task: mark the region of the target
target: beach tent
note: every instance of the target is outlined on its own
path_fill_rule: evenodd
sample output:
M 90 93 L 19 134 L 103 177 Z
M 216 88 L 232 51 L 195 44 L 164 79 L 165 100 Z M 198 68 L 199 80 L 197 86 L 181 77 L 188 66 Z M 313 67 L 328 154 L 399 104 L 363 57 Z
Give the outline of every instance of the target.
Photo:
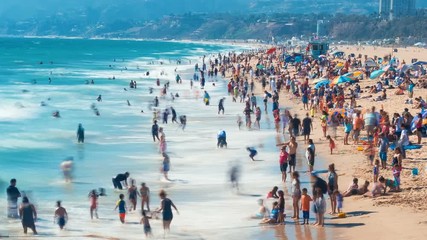
M 365 66 L 370 67 L 377 67 L 377 63 L 371 58 L 368 58 L 365 62 Z
M 338 84 L 352 83 L 354 81 L 351 78 L 343 76 L 339 76 L 335 78 L 334 78 L 332 82 L 333 85 Z
M 324 80 L 317 82 L 314 87 L 316 89 L 320 88 L 320 87 L 329 85 L 330 82 L 329 79 L 324 79 Z
M 373 71 L 370 76 L 370 79 L 373 79 L 377 78 L 382 75 L 385 71 L 381 69 L 379 70 Z

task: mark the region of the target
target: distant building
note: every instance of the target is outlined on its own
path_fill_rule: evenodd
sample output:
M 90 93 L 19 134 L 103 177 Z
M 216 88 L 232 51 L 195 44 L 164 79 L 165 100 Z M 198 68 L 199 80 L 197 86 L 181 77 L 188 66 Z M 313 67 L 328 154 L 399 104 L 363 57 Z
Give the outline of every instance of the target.
M 393 20 L 394 18 L 398 18 L 402 16 L 416 15 L 416 0 L 379 0 L 379 14 L 381 18 L 388 18 L 389 20 Z

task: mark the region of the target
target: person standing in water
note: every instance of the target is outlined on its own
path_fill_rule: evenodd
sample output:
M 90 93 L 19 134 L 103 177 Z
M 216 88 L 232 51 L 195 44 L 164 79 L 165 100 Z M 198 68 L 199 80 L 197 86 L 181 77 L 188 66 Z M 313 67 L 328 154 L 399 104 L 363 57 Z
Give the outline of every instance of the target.
M 168 177 L 168 173 L 170 169 L 170 157 L 164 152 L 162 153 L 163 159 L 163 164 L 161 170 L 161 172 L 164 174 L 164 178 L 169 181 L 171 180 Z
M 288 146 L 289 148 L 289 173 L 295 171 L 296 159 L 296 154 L 298 146 L 298 142 L 297 144 L 296 139 L 294 136 L 292 136 L 289 142 L 281 144 L 278 145 Z
M 28 197 L 23 197 L 22 203 L 19 210 L 19 214 L 21 219 L 23 228 L 24 230 L 24 234 L 27 234 L 27 229 L 29 228 L 34 232 L 32 233 L 37 234 L 36 228 L 35 225 L 35 221 L 37 218 L 37 213 L 35 208 L 33 204 L 29 203 L 29 201 Z
M 172 121 L 171 119 L 172 123 L 178 123 L 177 120 L 177 114 L 174 108 L 172 107 L 170 107 L 170 108 L 172 115 Z
M 98 220 L 97 206 L 98 208 L 98 198 L 99 196 L 95 189 L 94 189 L 89 193 L 90 205 L 90 215 L 92 220 L 93 218 L 94 212 L 96 217 Z
M 65 160 L 61 163 L 60 167 L 63 173 L 65 180 L 67 183 L 72 181 L 72 177 L 73 163 L 73 159 L 74 158 L 70 157 L 69 158 Z
M 56 219 L 56 222 L 59 226 L 61 230 L 63 229 L 65 225 L 67 220 L 68 220 L 68 216 L 67 212 L 65 208 L 61 206 L 61 201 L 57 201 L 57 208 L 54 214 L 54 223 Z
M 78 126 L 77 133 L 77 139 L 78 143 L 84 143 L 84 137 L 85 139 L 84 131 L 84 127 L 83 129 L 81 122 Z
M 152 132 L 153 141 L 155 142 L 156 141 L 156 137 L 158 141 L 160 141 L 158 133 L 159 133 L 159 127 L 157 123 L 157 120 L 154 120 L 154 122 L 152 126 L 151 132 Z
M 220 114 L 221 110 L 223 115 L 224 113 L 224 102 L 225 98 L 221 98 L 218 105 L 218 114 Z
M 150 211 L 149 203 L 150 197 L 150 191 L 148 187 L 147 187 L 145 183 L 142 183 L 140 189 L 139 188 L 141 199 L 141 209 L 144 210 L 144 206 L 146 203 L 147 207 L 147 211 Z
M 7 193 L 8 209 L 7 214 L 8 218 L 17 218 L 19 217 L 18 212 L 18 198 L 22 196 L 21 195 L 17 187 L 16 186 L 16 178 L 15 180 L 14 178 L 10 180 L 10 185 L 7 189 L 6 191 Z
M 163 217 L 163 221 L 164 235 L 165 233 L 170 231 L 170 225 L 172 221 L 173 218 L 172 207 L 175 209 L 178 214 L 180 213 L 174 204 L 170 199 L 166 197 L 167 195 L 165 191 L 163 190 L 161 190 L 159 194 L 160 200 L 161 198 L 161 203 L 160 207 L 157 211 L 158 213 L 162 212 Z
M 131 181 L 131 185 L 128 189 L 128 193 L 129 201 L 131 202 L 132 206 L 130 206 L 129 210 L 130 212 L 133 208 L 134 212 L 136 210 L 137 202 L 137 198 L 139 194 L 137 187 L 135 185 L 135 180 L 132 179 Z
M 122 224 L 126 223 L 125 222 L 126 210 L 126 202 L 124 200 L 124 194 L 120 194 L 119 196 L 119 200 L 118 200 L 114 209 L 115 211 L 118 207 L 119 209 L 119 218 Z

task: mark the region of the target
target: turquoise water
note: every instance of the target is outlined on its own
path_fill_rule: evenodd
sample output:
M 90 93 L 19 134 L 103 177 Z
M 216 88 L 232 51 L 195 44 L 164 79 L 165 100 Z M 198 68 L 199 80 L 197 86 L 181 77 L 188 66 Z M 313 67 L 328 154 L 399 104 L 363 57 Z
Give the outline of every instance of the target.
M 141 114 L 140 110 L 147 112 L 148 103 L 155 96 L 148 94 L 148 87 L 153 85 L 154 78 L 146 77 L 145 72 L 160 69 L 159 61 L 163 61 L 162 70 L 166 69 L 172 76 L 176 58 L 187 64 L 192 59 L 197 60 L 200 55 L 224 50 L 225 46 L 202 44 L 148 41 L 124 41 L 104 40 L 0 38 L 0 97 L 2 104 L 0 108 L 0 129 L 2 136 L 0 143 L 0 179 L 7 181 L 12 177 L 17 178 L 22 190 L 29 190 L 40 193 L 56 192 L 53 194 L 45 194 L 44 198 L 55 198 L 70 192 L 62 187 L 59 163 L 68 156 L 74 156 L 76 167 L 75 175 L 80 184 L 74 184 L 74 192 L 85 192 L 92 187 L 98 187 L 110 182 L 111 176 L 130 168 L 135 164 L 135 159 L 143 159 L 157 153 L 156 148 L 145 143 L 150 140 L 149 135 L 151 114 Z M 86 130 L 86 144 L 76 144 L 74 137 L 78 123 L 82 123 Z M 123 90 L 131 79 L 138 81 L 138 89 L 126 91 Z M 95 102 L 102 116 L 95 116 L 89 107 Z M 143 166 L 149 170 L 158 166 L 147 161 Z M 51 113 L 56 110 L 60 111 L 61 118 L 52 118 Z M 100 93 L 105 101 L 97 103 L 96 98 Z M 85 85 L 86 80 L 95 80 L 95 85 Z M 132 106 L 128 107 L 125 100 L 130 100 Z M 46 103 L 45 107 L 39 106 L 42 101 Z

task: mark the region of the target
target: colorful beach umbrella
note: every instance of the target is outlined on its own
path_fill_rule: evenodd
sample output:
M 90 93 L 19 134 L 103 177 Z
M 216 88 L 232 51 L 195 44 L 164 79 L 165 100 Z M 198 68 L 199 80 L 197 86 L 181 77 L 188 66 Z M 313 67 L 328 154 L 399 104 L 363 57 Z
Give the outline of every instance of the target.
M 350 83 L 352 82 L 352 79 L 348 77 L 343 76 L 339 76 L 335 78 L 332 82 L 333 85 L 337 84 L 341 84 Z
M 347 73 L 342 76 L 347 77 L 353 80 L 354 80 L 360 77 L 363 73 L 362 71 L 357 71 L 353 72 Z
M 373 71 L 370 76 L 370 79 L 373 79 L 377 78 L 382 75 L 385 71 L 381 69 L 379 70 Z
M 326 80 L 327 81 L 331 81 L 327 78 L 324 77 L 320 78 L 313 80 L 314 81 L 311 83 L 316 84 L 318 83 Z

